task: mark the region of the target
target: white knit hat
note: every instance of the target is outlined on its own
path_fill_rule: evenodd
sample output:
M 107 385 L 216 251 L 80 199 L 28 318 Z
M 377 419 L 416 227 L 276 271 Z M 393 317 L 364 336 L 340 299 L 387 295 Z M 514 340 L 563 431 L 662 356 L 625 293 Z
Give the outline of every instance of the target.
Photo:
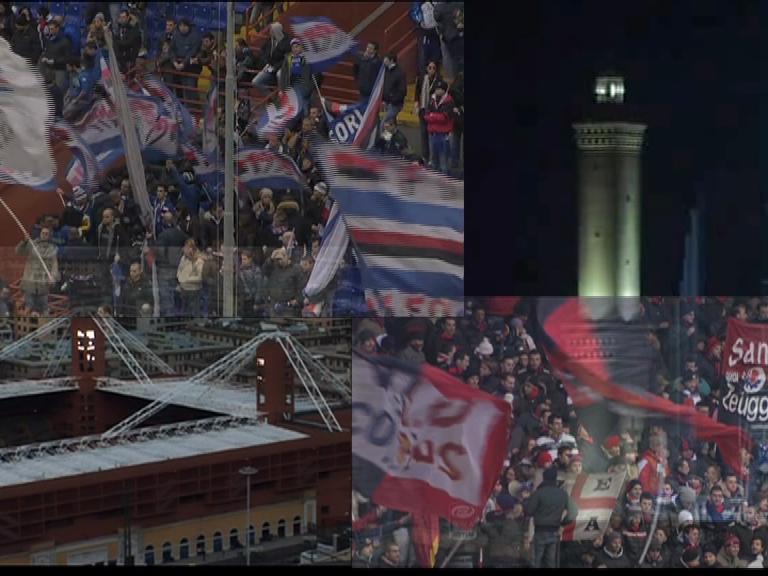
M 487 356 L 492 355 L 494 350 L 492 345 L 486 336 L 477 347 L 475 351 L 478 355 Z

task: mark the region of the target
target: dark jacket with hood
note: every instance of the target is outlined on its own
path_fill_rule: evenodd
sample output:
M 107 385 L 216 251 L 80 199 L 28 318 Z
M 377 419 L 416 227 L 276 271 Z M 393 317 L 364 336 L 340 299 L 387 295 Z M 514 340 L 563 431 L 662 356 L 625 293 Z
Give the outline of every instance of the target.
M 625 552 L 623 547 L 615 554 L 611 553 L 606 547 L 603 547 L 598 556 L 598 563 L 604 564 L 608 569 L 620 569 L 633 567 L 631 562 Z
M 360 55 L 355 60 L 353 67 L 353 74 L 356 79 L 361 98 L 366 99 L 370 96 L 372 90 L 377 76 L 382 64 L 382 59 L 377 55 L 370 59 L 365 59 Z
M 382 100 L 386 103 L 397 106 L 402 106 L 404 102 L 407 90 L 406 78 L 403 70 L 399 65 L 395 65 L 394 67 L 385 71 L 385 75 L 383 87 L 383 95 Z
M 556 485 L 556 479 L 549 479 L 545 477 L 541 484 L 525 504 L 526 515 L 533 517 L 534 526 L 536 530 L 547 532 L 554 532 L 575 519 L 578 513 L 578 509 L 574 502 L 564 490 Z M 563 511 L 567 511 L 567 516 L 563 519 Z

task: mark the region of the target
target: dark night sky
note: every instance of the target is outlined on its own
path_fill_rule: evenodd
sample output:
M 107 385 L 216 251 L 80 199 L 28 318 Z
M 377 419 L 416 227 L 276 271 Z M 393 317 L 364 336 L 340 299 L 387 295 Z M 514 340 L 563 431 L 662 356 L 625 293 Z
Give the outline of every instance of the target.
M 469 123 L 467 226 L 467 294 L 575 294 L 577 265 L 577 219 L 576 154 L 571 125 L 589 105 L 595 74 L 609 67 L 624 75 L 628 101 L 648 125 L 643 156 L 643 294 L 675 294 L 679 291 L 687 210 L 701 194 L 713 218 L 704 230 L 710 236 L 704 291 L 710 294 L 755 294 L 759 288 L 760 92 L 760 20 L 756 2 L 668 2 L 564 1 L 510 3 L 491 32 L 487 20 L 467 44 L 473 103 Z M 482 98 L 501 103 L 495 107 L 482 106 Z M 499 276 L 499 258 L 507 278 Z

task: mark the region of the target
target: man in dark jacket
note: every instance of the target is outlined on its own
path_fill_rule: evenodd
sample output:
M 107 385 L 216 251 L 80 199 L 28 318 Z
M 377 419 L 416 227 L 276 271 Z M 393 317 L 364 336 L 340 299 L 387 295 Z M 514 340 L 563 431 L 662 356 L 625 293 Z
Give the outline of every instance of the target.
M 152 309 L 154 305 L 154 300 L 151 283 L 141 270 L 141 264 L 138 262 L 134 262 L 130 265 L 129 276 L 122 288 L 121 295 L 121 314 L 126 317 L 136 317 L 145 315 L 147 312 L 151 314 Z
M 556 568 L 558 563 L 558 550 L 560 538 L 560 529 L 575 519 L 578 513 L 578 509 L 568 494 L 561 488 L 557 486 L 557 471 L 553 466 L 545 470 L 543 474 L 543 481 L 527 502 L 525 507 L 527 515 L 533 516 L 534 530 L 533 542 L 534 548 L 533 567 L 538 568 L 543 567 Z
M 181 19 L 171 42 L 171 54 L 173 61 L 173 66 L 176 71 L 191 74 L 199 73 L 199 67 L 193 61 L 200 49 L 202 41 L 199 31 L 191 25 L 188 19 Z M 197 84 L 197 77 L 189 75 L 174 75 L 174 83 L 180 84 L 186 87 L 179 96 L 188 100 L 199 100 L 198 94 L 194 90 Z
M 24 9 L 16 20 L 11 41 L 11 47 L 14 52 L 36 64 L 42 52 L 42 46 L 37 28 L 30 18 L 28 9 Z
M 62 33 L 60 29 L 60 24 L 58 20 L 54 19 L 48 25 L 49 34 L 47 42 L 41 58 L 40 63 L 53 73 L 53 82 L 62 92 L 66 91 L 67 85 L 67 76 L 66 63 L 70 55 L 70 39 Z
M 378 43 L 374 42 L 369 42 L 366 47 L 365 51 L 360 55 L 356 56 L 353 66 L 353 74 L 357 82 L 361 100 L 365 101 L 369 99 L 374 84 L 382 63 L 382 61 L 378 53 Z
M 300 41 L 294 38 L 290 43 L 291 53 L 285 59 L 278 75 L 279 86 L 281 90 L 285 90 L 289 87 L 293 87 L 302 104 L 302 118 L 306 117 L 309 112 L 309 102 L 313 89 L 311 70 L 303 54 L 303 47 Z
M 403 158 L 407 154 L 408 148 L 408 142 L 404 134 L 398 129 L 394 120 L 383 122 L 382 132 L 375 144 L 375 149 L 383 154 L 399 158 Z
M 118 24 L 114 39 L 114 47 L 120 71 L 124 73 L 133 66 L 141 46 L 141 33 L 138 27 L 131 24 L 130 19 L 130 15 L 128 10 L 122 10 L 119 15 L 118 20 Z
M 395 119 L 402 109 L 407 91 L 406 77 L 404 71 L 397 64 L 397 54 L 391 51 L 384 60 L 384 65 L 386 69 L 383 88 L 383 95 L 382 100 L 385 106 L 385 110 L 384 123 L 388 120 Z
M 177 225 L 163 231 L 157 239 L 156 258 L 157 273 L 160 290 L 160 300 L 161 316 L 172 316 L 176 310 L 175 300 L 176 284 L 176 275 L 184 244 L 188 237 Z M 169 219 L 175 224 L 176 216 L 170 213 Z
M 253 86 L 263 91 L 268 86 L 275 85 L 278 71 L 282 68 L 285 57 L 291 50 L 289 42 L 290 40 L 283 30 L 282 24 L 276 22 L 270 25 L 270 39 L 264 45 L 257 65 L 263 69 L 253 78 L 252 83 Z
M 632 566 L 630 561 L 625 553 L 623 548 L 622 537 L 619 532 L 611 531 L 606 534 L 604 541 L 605 545 L 599 554 L 596 562 L 609 568 L 631 568 Z
M 301 281 L 301 273 L 298 267 L 292 264 L 284 248 L 280 248 L 272 252 L 269 262 L 265 263 L 264 272 L 267 277 L 266 293 L 269 303 L 270 317 L 289 316 L 297 316 L 302 288 Z

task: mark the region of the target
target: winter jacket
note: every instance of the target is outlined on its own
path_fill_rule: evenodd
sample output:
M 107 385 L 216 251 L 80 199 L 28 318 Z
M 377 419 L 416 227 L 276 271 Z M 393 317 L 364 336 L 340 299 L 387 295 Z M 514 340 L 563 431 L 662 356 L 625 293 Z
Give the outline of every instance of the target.
M 141 45 L 141 33 L 138 27 L 130 24 L 126 25 L 118 25 L 117 31 L 114 38 L 114 46 L 116 55 L 120 68 L 126 70 L 132 66 L 138 55 Z
M 177 278 L 181 290 L 186 291 L 199 291 L 202 287 L 204 261 L 201 255 L 197 254 L 194 258 L 190 259 L 186 255 L 182 255 L 177 271 Z
M 173 59 L 183 60 L 185 67 L 189 66 L 190 59 L 196 55 L 200 49 L 202 38 L 200 33 L 195 26 L 191 26 L 189 31 L 185 36 L 178 29 L 174 34 L 171 44 L 171 52 Z
M 22 291 L 41 294 L 48 292 L 49 285 L 59 281 L 60 277 L 56 246 L 50 242 L 42 242 L 38 240 L 32 240 L 53 279 L 51 280 L 29 241 L 24 240 L 16 248 L 16 253 L 27 258 L 20 286 Z
M 255 266 L 245 268 L 241 267 L 238 273 L 238 288 L 243 299 L 249 301 L 256 303 L 260 302 L 263 297 L 263 288 L 264 282 L 261 270 Z
M 522 558 L 523 554 L 523 541 L 526 531 L 527 522 L 522 518 L 515 519 L 506 517 L 506 515 L 499 520 L 482 524 L 481 527 L 482 532 L 487 536 L 489 541 L 487 553 L 492 558 L 502 558 L 506 560 L 517 560 Z
M 623 532 L 623 538 L 626 545 L 625 548 L 625 553 L 633 566 L 637 565 L 645 545 L 648 536 L 648 532 L 642 529 L 638 531 L 633 531 L 626 528 Z
M 434 9 L 434 16 L 437 26 L 438 32 L 446 43 L 453 41 L 458 35 L 458 30 L 455 21 L 455 14 L 458 9 L 463 8 L 463 2 L 440 2 L 435 4 Z
M 120 225 L 114 223 L 111 232 L 104 224 L 99 224 L 95 231 L 94 237 L 97 250 L 97 259 L 104 262 L 111 264 L 114 258 L 115 254 L 120 254 L 127 246 L 127 240 L 124 232 Z
M 33 63 L 37 63 L 42 53 L 42 47 L 38 31 L 35 25 L 31 23 L 24 28 L 17 28 L 14 30 L 11 42 L 11 48 L 17 54 L 29 60 Z
M 375 144 L 375 149 L 385 155 L 396 157 L 402 157 L 408 149 L 408 141 L 401 131 L 396 130 L 388 142 L 382 135 L 378 138 Z
M 536 530 L 555 531 L 564 525 L 575 519 L 578 513 L 578 508 L 566 492 L 552 483 L 543 482 L 531 496 L 525 504 L 526 515 L 533 517 L 534 526 Z M 563 511 L 567 511 L 566 518 L 562 519 Z
M 62 70 L 66 69 L 66 61 L 70 54 L 70 39 L 61 32 L 60 32 L 53 38 L 49 39 L 42 56 L 54 61 L 49 65 L 51 69 L 58 70 Z
M 148 278 L 142 275 L 138 282 L 134 282 L 129 277 L 126 281 L 121 290 L 121 300 L 122 314 L 130 317 L 134 317 L 140 314 L 141 307 L 145 304 L 153 306 L 154 302 L 154 298 L 151 284 Z
M 429 134 L 434 134 L 438 133 L 445 134 L 450 134 L 453 130 L 453 98 L 447 93 L 438 101 L 435 94 L 431 97 L 430 102 L 425 115 L 425 120 L 427 124 L 427 130 Z
M 733 557 L 725 553 L 724 549 L 721 549 L 717 556 L 717 561 L 721 567 L 728 568 L 747 568 L 747 562 L 742 559 L 737 557 Z
M 296 77 L 292 76 L 292 71 L 294 56 L 291 54 L 284 59 L 280 76 L 280 89 L 285 90 L 289 87 L 294 87 L 299 95 L 307 98 L 311 95 L 313 88 L 311 69 L 305 58 L 301 56 L 300 75 Z
M 188 237 L 181 229 L 176 227 L 162 231 L 157 240 L 157 246 L 156 255 L 158 268 L 177 270 L 182 253 L 182 248 Z
M 598 563 L 606 564 L 605 566 L 610 569 L 616 569 L 629 568 L 633 567 L 631 562 L 625 553 L 624 548 L 620 549 L 618 553 L 614 554 L 609 551 L 604 547 L 600 552 L 597 559 Z
M 382 99 L 384 103 L 390 104 L 396 106 L 402 106 L 404 102 L 407 90 L 406 78 L 403 70 L 398 64 L 392 68 L 386 70 L 383 86 L 383 95 Z
M 301 296 L 301 292 L 303 288 L 301 284 L 301 273 L 299 268 L 293 265 L 286 268 L 282 268 L 278 266 L 274 266 L 268 276 L 266 287 L 266 294 L 272 304 L 285 303 L 294 299 L 299 300 Z
M 259 66 L 270 65 L 276 73 L 282 66 L 286 56 L 291 53 L 290 44 L 290 38 L 285 34 L 282 39 L 275 44 L 271 38 L 266 41 L 262 49 L 261 57 L 259 59 Z
M 638 478 L 642 485 L 644 491 L 654 494 L 659 494 L 659 477 L 657 469 L 659 462 L 655 454 L 652 450 L 647 450 L 643 456 L 639 464 L 640 469 L 639 478 Z M 670 476 L 669 465 L 665 463 L 665 468 L 664 477 Z
M 370 59 L 365 59 L 359 54 L 353 65 L 353 74 L 356 81 L 360 93 L 361 99 L 368 99 L 372 91 L 376 79 L 382 64 L 382 60 L 378 55 Z

